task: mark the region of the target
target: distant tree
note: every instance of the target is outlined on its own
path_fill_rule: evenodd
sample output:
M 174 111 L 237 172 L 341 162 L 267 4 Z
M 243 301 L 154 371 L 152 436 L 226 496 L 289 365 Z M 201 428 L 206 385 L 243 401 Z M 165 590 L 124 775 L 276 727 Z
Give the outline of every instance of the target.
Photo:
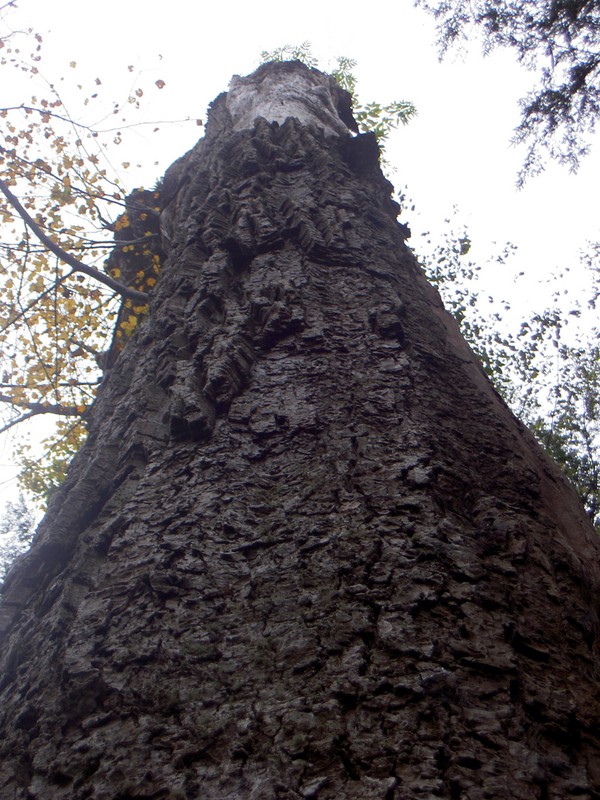
M 24 500 L 23 495 L 19 495 L 18 499 L 14 502 L 9 501 L 5 506 L 4 513 L 0 520 L 0 583 L 2 582 L 7 571 L 18 555 L 28 549 L 34 534 L 35 522 L 35 516 Z
M 537 81 L 529 94 L 521 101 L 522 116 L 514 138 L 519 142 L 527 143 L 528 149 L 520 180 L 543 169 L 545 153 L 575 170 L 589 148 L 590 138 L 600 111 L 600 4 L 595 0 L 477 0 L 465 3 L 460 0 L 415 0 L 415 4 L 434 14 L 438 24 L 439 40 L 442 54 L 458 43 L 470 40 L 478 33 L 482 39 L 485 54 L 497 47 L 508 47 L 514 49 L 520 62 L 537 74 Z

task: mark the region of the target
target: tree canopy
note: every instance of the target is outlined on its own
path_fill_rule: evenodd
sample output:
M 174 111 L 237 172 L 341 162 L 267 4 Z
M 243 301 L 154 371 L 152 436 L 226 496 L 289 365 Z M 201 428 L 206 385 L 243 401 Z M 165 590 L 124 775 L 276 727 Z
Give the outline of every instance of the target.
M 9 501 L 6 505 L 3 515 L 0 519 L 0 584 L 11 565 L 18 555 L 26 551 L 30 545 L 33 536 L 35 520 L 34 515 L 21 494 L 16 501 Z
M 440 47 L 443 55 L 455 45 L 480 36 L 485 53 L 497 47 L 509 47 L 515 51 L 520 62 L 535 73 L 536 82 L 530 93 L 521 101 L 522 117 L 515 134 L 516 141 L 526 143 L 528 148 L 521 178 L 542 170 L 547 155 L 575 169 L 589 149 L 590 141 L 600 110 L 600 5 L 594 0 L 477 0 L 465 3 L 460 0 L 415 0 L 416 4 L 431 12 L 437 20 Z
M 0 108 L 0 189 L 4 202 L 0 204 L 0 278 L 2 290 L 0 304 L 0 401 L 3 407 L 0 433 L 40 415 L 55 415 L 59 421 L 46 443 L 44 456 L 25 439 L 17 445 L 17 457 L 24 467 L 20 479 L 25 490 L 42 499 L 63 477 L 66 464 L 85 436 L 85 418 L 103 374 L 103 355 L 130 334 L 145 311 L 147 299 L 160 267 L 155 220 L 158 210 L 154 193 L 140 193 L 127 204 L 128 189 L 121 176 L 131 165 L 128 160 L 115 167 L 114 154 L 146 94 L 163 88 L 164 80 L 149 85 L 128 66 L 131 89 L 123 100 L 113 102 L 109 117 L 94 125 L 80 121 L 82 117 L 71 113 L 59 90 L 60 81 L 47 79 L 41 69 L 43 37 L 32 31 L 16 31 L 7 26 L 0 36 L 0 67 L 8 77 L 28 78 L 32 96 L 11 101 L 4 81 L 5 104 Z M 78 84 L 82 110 L 98 103 L 103 80 L 98 76 L 89 86 Z M 118 253 L 139 254 L 139 270 L 126 275 L 121 271 Z M 77 64 L 71 61 L 72 78 L 77 81 Z M 107 256 L 116 249 L 117 255 L 107 262 Z M 6 13 L 12 2 L 0 9 Z

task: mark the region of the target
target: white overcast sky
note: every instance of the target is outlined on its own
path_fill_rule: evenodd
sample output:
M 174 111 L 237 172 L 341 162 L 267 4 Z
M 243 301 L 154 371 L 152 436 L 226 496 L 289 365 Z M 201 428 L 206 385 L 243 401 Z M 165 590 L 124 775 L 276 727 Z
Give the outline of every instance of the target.
M 458 219 L 468 224 L 474 245 L 472 253 L 483 260 L 491 250 L 490 241 L 513 242 L 520 250 L 514 269 L 527 271 L 526 290 L 534 295 L 549 274 L 577 262 L 578 249 L 599 238 L 598 179 L 600 175 L 600 146 L 584 163 L 578 176 L 554 165 L 519 192 L 514 188 L 523 153 L 509 144 L 518 119 L 518 101 L 532 84 L 532 76 L 518 65 L 513 51 L 499 51 L 484 59 L 476 42 L 464 58 L 453 56 L 438 62 L 433 20 L 407 0 L 361 4 L 327 0 L 305 0 L 300 4 L 269 0 L 235 0 L 209 4 L 196 0 L 103 0 L 99 4 L 78 0 L 18 0 L 18 9 L 10 18 L 15 27 L 31 27 L 45 37 L 41 69 L 48 80 L 56 81 L 69 101 L 71 115 L 78 118 L 77 93 L 68 88 L 79 81 L 89 87 L 97 76 L 102 82 L 100 100 L 122 100 L 136 85 L 145 87 L 143 118 L 164 120 L 204 116 L 207 104 L 226 88 L 232 74 L 248 74 L 258 65 L 260 51 L 310 41 L 323 69 L 329 68 L 338 54 L 357 59 L 358 94 L 363 101 L 411 100 L 418 108 L 418 117 L 394 135 L 387 151 L 397 189 L 407 187 L 421 214 L 417 217 L 407 211 L 400 217 L 413 228 L 413 246 L 417 248 L 421 230 L 440 231 L 454 204 L 460 209 Z M 150 133 L 151 127 L 134 129 L 112 157 L 115 164 L 125 161 L 143 164 L 141 171 L 122 173 L 129 187 L 154 184 L 173 160 L 191 147 L 203 130 L 190 124 L 161 125 L 159 134 Z M 81 111 L 81 117 L 94 122 L 94 103 Z M 512 268 L 498 284 L 511 283 Z M 166 87 L 159 91 L 153 82 L 164 79 Z M 11 87 L 3 86 L 0 93 L 6 95 Z

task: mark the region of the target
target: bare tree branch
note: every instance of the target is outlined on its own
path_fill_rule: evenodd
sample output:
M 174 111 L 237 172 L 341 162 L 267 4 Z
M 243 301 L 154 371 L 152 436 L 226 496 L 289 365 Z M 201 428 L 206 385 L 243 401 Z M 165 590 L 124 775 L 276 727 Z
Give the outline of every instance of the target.
M 91 381 L 60 382 L 54 384 L 48 384 L 48 387 L 52 388 L 55 386 L 58 388 L 64 388 L 81 387 L 96 386 L 101 382 L 101 378 Z M 20 389 L 24 388 L 23 384 L 3 382 L 0 385 L 0 389 L 12 389 L 10 388 Z M 45 384 L 40 383 L 31 388 L 39 389 L 48 388 Z
M 82 416 L 82 411 L 76 406 L 65 406 L 58 404 L 51 404 L 28 402 L 19 402 L 8 395 L 0 394 L 0 402 L 5 402 L 17 408 L 25 409 L 35 414 L 50 413 L 65 416 Z M 1 428 L 0 433 L 6 429 Z

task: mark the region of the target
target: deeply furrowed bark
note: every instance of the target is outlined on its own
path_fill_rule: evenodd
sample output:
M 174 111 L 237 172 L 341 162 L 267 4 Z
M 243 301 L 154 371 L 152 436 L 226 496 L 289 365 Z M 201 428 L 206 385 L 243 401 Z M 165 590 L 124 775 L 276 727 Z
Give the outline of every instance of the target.
M 344 134 L 348 100 L 316 71 L 290 64 L 268 65 L 214 103 L 205 139 L 167 173 L 163 187 L 163 244 L 167 257 L 146 321 L 108 372 L 95 407 L 91 435 L 54 500 L 30 554 L 10 573 L 0 611 L 2 626 L 0 704 L 0 797 L 33 799 L 198 798 L 361 800 L 600 797 L 598 665 L 598 543 L 573 490 L 498 398 L 406 246 L 373 137 Z M 264 105 L 248 101 L 268 82 L 283 88 Z M 295 105 L 279 107 L 292 86 Z

